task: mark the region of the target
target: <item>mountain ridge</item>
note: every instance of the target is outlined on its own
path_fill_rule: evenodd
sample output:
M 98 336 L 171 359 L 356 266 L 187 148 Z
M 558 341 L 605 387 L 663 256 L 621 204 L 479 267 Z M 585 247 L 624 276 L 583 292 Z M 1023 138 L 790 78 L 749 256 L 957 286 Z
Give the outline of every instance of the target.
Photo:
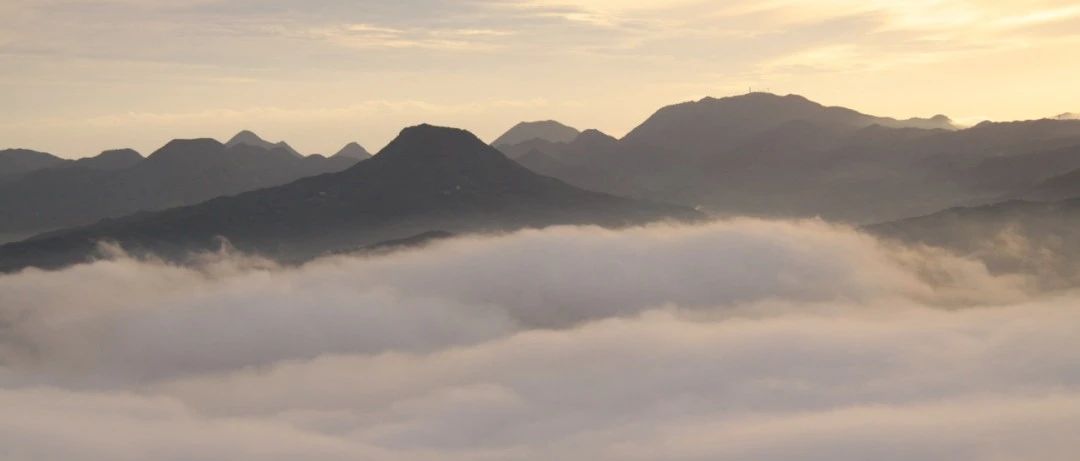
M 238 249 L 287 261 L 297 261 L 347 248 L 355 248 L 436 231 L 454 233 L 503 231 L 560 224 L 631 225 L 665 219 L 701 219 L 701 214 L 687 208 L 622 198 L 575 188 L 555 179 L 532 173 L 464 130 L 424 125 L 407 128 L 378 154 L 343 171 L 304 178 L 288 184 L 210 200 L 199 204 L 156 212 L 142 213 L 79 228 L 50 233 L 0 247 L 0 270 L 9 271 L 29 266 L 52 268 L 86 260 L 94 254 L 96 241 L 112 241 L 137 254 L 154 254 L 167 259 L 181 259 L 193 251 L 213 250 L 217 237 L 225 237 Z

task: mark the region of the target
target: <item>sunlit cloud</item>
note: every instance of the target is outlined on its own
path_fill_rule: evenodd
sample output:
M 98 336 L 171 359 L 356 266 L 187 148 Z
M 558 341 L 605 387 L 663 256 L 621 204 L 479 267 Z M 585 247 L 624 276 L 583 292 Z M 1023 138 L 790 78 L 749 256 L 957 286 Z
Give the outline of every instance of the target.
M 888 116 L 902 117 L 944 113 L 956 118 L 1037 118 L 1078 109 L 1080 93 L 1052 76 L 1079 70 L 1070 55 L 1080 41 L 1080 10 L 1073 2 L 1052 0 L 1006 1 L 917 0 L 912 2 L 835 0 L 700 1 L 518 0 L 375 2 L 252 2 L 141 0 L 50 2 L 20 0 L 4 3 L 0 22 L 0 86 L 12 96 L 6 124 L 49 118 L 149 112 L 196 112 L 226 107 L 237 112 L 310 101 L 313 109 L 338 99 L 350 104 L 379 99 L 420 100 L 459 105 L 466 100 L 546 98 L 559 108 L 577 104 L 576 110 L 508 114 L 503 117 L 561 118 L 572 124 L 598 127 L 617 135 L 626 132 L 660 106 L 707 95 L 722 96 L 746 87 L 768 88 Z M 103 141 L 76 128 L 59 137 L 17 132 L 12 143 L 64 151 L 94 151 L 127 143 L 152 144 L 148 139 Z M 490 136 L 507 127 L 503 118 L 450 121 Z M 1025 96 L 1009 90 L 1020 84 L 1055 97 Z M 203 98 L 170 99 L 179 87 Z M 1013 66 L 1018 57 L 1039 57 L 1035 65 Z M 904 99 L 888 88 L 906 87 Z M 1010 69 L 988 75 L 985 68 Z M 995 93 L 993 102 L 977 95 Z M 935 75 L 933 82 L 916 75 Z
M 233 252 L 208 254 L 183 267 L 123 255 L 54 272 L 33 270 L 0 276 L 0 407 L 2 451 L 17 458 L 101 460 L 182 459 L 284 460 L 315 456 L 324 460 L 634 460 L 789 459 L 931 461 L 954 457 L 977 461 L 1008 459 L 1071 460 L 1079 446 L 1073 428 L 1080 423 L 1078 292 L 1032 290 L 1028 274 L 991 274 L 981 263 L 930 249 L 904 247 L 819 221 L 782 222 L 742 219 L 692 226 L 661 225 L 617 231 L 590 227 L 565 227 L 445 240 L 424 248 L 377 255 L 339 255 L 292 268 Z

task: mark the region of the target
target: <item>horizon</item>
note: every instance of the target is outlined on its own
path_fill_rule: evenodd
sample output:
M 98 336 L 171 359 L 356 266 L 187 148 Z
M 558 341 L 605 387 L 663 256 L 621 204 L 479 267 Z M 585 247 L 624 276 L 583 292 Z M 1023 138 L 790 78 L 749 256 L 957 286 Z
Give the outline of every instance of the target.
M 318 155 L 331 156 L 349 144 L 356 143 L 373 155 L 382 150 L 406 128 L 423 125 L 429 125 L 462 129 L 472 133 L 485 142 L 490 144 L 497 138 L 515 126 L 523 123 L 552 122 L 561 123 L 583 132 L 590 129 L 597 129 L 590 126 L 581 127 L 551 118 L 540 118 L 532 120 L 520 120 L 493 134 L 482 134 L 468 127 L 422 121 L 400 127 L 397 132 L 376 147 L 361 140 L 347 140 L 342 142 L 339 147 L 325 151 L 311 151 L 298 147 L 293 141 L 266 134 L 255 128 L 243 128 L 224 136 L 200 136 L 164 139 L 154 147 L 145 149 L 119 144 L 79 156 L 39 149 L 29 146 L 0 146 L 0 149 L 26 149 L 44 152 L 68 159 L 90 158 L 109 150 L 133 149 L 145 157 L 159 150 L 171 141 L 179 140 L 211 139 L 224 144 L 234 137 L 245 132 L 252 133 L 265 141 L 273 143 L 284 142 L 304 156 Z M 959 130 L 967 129 L 984 122 L 997 123 L 1054 119 L 1055 114 L 1031 119 L 985 120 L 962 122 L 945 113 L 936 113 L 923 116 L 907 117 L 866 112 L 854 107 L 840 106 L 820 101 L 808 96 L 794 93 L 782 94 L 756 90 L 740 94 L 722 96 L 708 95 L 683 101 L 673 102 L 657 108 L 639 122 L 620 132 L 616 133 L 600 130 L 603 133 L 621 139 L 632 130 L 646 121 L 648 117 L 662 108 L 686 103 L 699 102 L 706 99 L 724 99 L 757 94 L 763 94 L 781 97 L 795 96 L 804 98 L 827 108 L 839 107 L 853 110 L 867 115 L 897 119 L 922 118 L 929 119 L 933 117 L 944 116 L 950 119 Z M 1067 112 L 1063 112 L 1055 116 L 1066 116 L 1074 114 Z
M 485 0 L 464 4 L 435 0 L 351 3 L 285 0 L 271 2 L 86 0 L 71 4 L 16 0 L 0 5 L 0 61 L 6 71 L 0 78 L 8 109 L 0 118 L 0 136 L 6 147 L 25 147 L 75 159 L 122 146 L 148 153 L 170 139 L 201 137 L 225 138 L 247 128 L 270 140 L 285 140 L 302 153 L 328 153 L 353 140 L 375 152 L 403 127 L 423 122 L 466 128 L 489 141 L 518 121 L 552 119 L 580 129 L 595 128 L 619 138 L 661 106 L 702 97 L 744 94 L 749 87 L 779 94 L 799 94 L 822 103 L 895 118 L 929 117 L 941 112 L 961 124 L 1046 118 L 1080 110 L 1080 90 L 1067 83 L 1080 67 L 1071 57 L 1080 38 L 1080 8 L 1060 0 L 992 2 L 857 2 L 853 0 L 752 2 L 566 0 Z

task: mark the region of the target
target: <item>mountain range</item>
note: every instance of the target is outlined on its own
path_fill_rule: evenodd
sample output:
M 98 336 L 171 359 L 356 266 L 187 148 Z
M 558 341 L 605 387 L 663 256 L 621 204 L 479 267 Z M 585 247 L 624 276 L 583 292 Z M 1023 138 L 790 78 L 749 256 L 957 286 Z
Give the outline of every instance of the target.
M 375 157 L 353 142 L 334 154 L 302 156 L 285 142 L 272 143 L 244 130 L 224 144 L 211 139 L 174 140 L 144 159 L 132 150 L 107 151 L 93 158 L 69 160 L 26 149 L 0 150 L 0 242 L 47 232 L 0 248 L 0 269 L 12 270 L 31 265 L 53 267 L 90 258 L 98 241 L 115 241 L 131 251 L 181 259 L 191 251 L 214 249 L 215 237 L 225 237 L 239 249 L 290 261 L 356 249 L 389 247 L 426 240 L 427 236 L 584 223 L 614 226 L 664 219 L 698 219 L 705 213 L 715 216 L 819 217 L 870 226 L 865 228 L 889 237 L 972 251 L 962 236 L 989 236 L 1015 229 L 1054 241 L 1080 208 L 1073 200 L 1080 197 L 1080 121 L 1055 118 L 957 127 L 945 116 L 899 120 L 819 104 L 800 96 L 755 93 L 725 98 L 710 98 L 664 107 L 620 139 L 592 129 L 581 131 L 553 121 L 519 123 L 488 147 L 466 131 L 424 125 L 408 128 Z M 1017 227 L 1017 219 L 1041 224 Z
M 310 177 L 280 186 L 219 198 L 196 205 L 155 212 L 145 212 L 84 227 L 43 234 L 20 242 L 0 246 L 0 272 L 31 266 L 50 268 L 86 260 L 95 254 L 97 241 L 111 241 L 134 253 L 151 253 L 159 257 L 181 259 L 194 250 L 214 250 L 223 237 L 238 249 L 287 261 L 297 261 L 350 248 L 370 246 L 433 232 L 501 231 L 561 224 L 590 224 L 620 226 L 666 219 L 693 220 L 703 216 L 688 208 L 629 199 L 578 189 L 563 182 L 531 172 L 464 130 L 424 125 L 408 128 L 374 157 L 340 172 Z M 197 140 L 166 148 L 176 156 L 204 151 L 214 145 L 209 140 Z M 292 156 L 284 150 L 260 151 L 288 158 Z
M 868 226 L 866 230 L 881 237 L 946 249 L 956 254 L 982 261 L 992 273 L 1038 274 L 1040 283 L 1051 284 L 1048 288 L 1060 288 L 1071 285 L 1080 280 L 1080 268 L 1075 263 L 1080 253 L 1080 196 L 1066 200 L 1042 202 L 1014 200 L 973 207 L 955 207 L 927 215 Z
M 953 206 L 991 201 L 1018 194 L 1052 177 L 1080 166 L 1080 157 L 1067 150 L 1080 145 L 1080 121 L 1046 120 L 983 124 L 960 130 L 945 116 L 900 120 L 863 114 L 849 109 L 824 106 L 797 95 L 750 94 L 725 98 L 710 98 L 664 107 L 620 140 L 590 132 L 587 141 L 555 142 L 537 139 L 498 147 L 531 168 L 585 188 L 700 207 L 716 215 L 752 215 L 774 217 L 820 217 L 856 223 L 869 223 L 920 215 Z
M 50 168 L 76 167 L 97 170 L 112 170 L 125 168 L 133 165 L 144 159 L 139 153 L 131 149 L 124 149 L 106 150 L 96 156 L 81 158 L 76 160 L 64 159 L 48 153 L 25 149 L 6 149 L 0 151 L 0 183 L 18 178 L 29 173 Z
M 252 131 L 248 130 L 242 130 L 225 143 L 225 147 L 234 147 L 238 145 L 244 145 L 256 147 L 268 150 L 280 149 L 295 157 L 300 158 L 304 156 L 298 152 L 285 142 L 281 141 L 276 143 L 264 140 Z
M 40 168 L 0 183 L 0 236 L 9 236 L 8 240 L 45 231 L 94 223 L 100 219 L 119 217 L 133 213 L 195 204 L 213 198 L 286 183 L 303 177 L 343 170 L 356 163 L 358 159 L 346 156 L 328 158 L 320 156 L 298 157 L 295 152 L 276 145 L 269 149 L 244 142 L 236 142 L 229 146 L 211 139 L 174 140 L 144 159 L 132 150 L 107 151 L 96 157 L 85 159 L 52 161 L 49 168 Z

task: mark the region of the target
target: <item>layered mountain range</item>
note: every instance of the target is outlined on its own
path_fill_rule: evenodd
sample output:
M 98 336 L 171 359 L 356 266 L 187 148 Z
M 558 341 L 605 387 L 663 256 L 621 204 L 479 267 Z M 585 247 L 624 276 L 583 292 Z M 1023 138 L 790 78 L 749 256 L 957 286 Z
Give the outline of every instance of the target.
M 145 158 L 130 150 L 107 151 L 93 158 L 71 160 L 24 149 L 0 151 L 0 235 L 10 239 L 50 231 L 0 248 L 0 271 L 29 266 L 58 267 L 94 257 L 101 242 L 115 242 L 127 250 L 181 261 L 194 251 L 214 250 L 224 238 L 239 249 L 289 262 L 362 248 L 386 248 L 459 233 L 499 231 L 563 224 L 631 225 L 659 220 L 692 220 L 712 216 L 820 217 L 870 226 L 865 229 L 890 238 L 928 243 L 971 254 L 988 241 L 1018 230 L 1026 242 L 1072 251 L 1070 228 L 1080 220 L 1080 122 L 1065 117 L 958 127 L 945 115 L 900 120 L 819 104 L 799 96 L 755 93 L 727 98 L 707 98 L 663 108 L 620 139 L 592 129 L 581 131 L 554 121 L 519 123 L 488 146 L 466 131 L 424 125 L 408 128 L 375 156 L 352 142 L 333 155 L 302 155 L 284 142 L 269 142 L 246 130 L 224 143 L 210 139 L 174 140 Z
M 696 206 L 718 215 L 751 215 L 775 217 L 820 217 L 857 223 L 869 223 L 929 213 L 952 206 L 990 202 L 1023 193 L 1060 174 L 1080 167 L 1080 121 L 1050 119 L 1003 123 L 986 123 L 960 130 L 945 116 L 900 120 L 863 114 L 849 109 L 824 106 L 799 96 L 754 93 L 721 99 L 710 98 L 665 107 L 619 140 L 590 129 L 568 143 L 536 138 L 499 148 L 532 169 L 590 189 Z
M 84 227 L 50 233 L 0 247 L 0 271 L 30 266 L 58 267 L 92 258 L 100 241 L 114 242 L 133 253 L 146 253 L 171 259 L 181 259 L 193 251 L 214 250 L 226 238 L 235 248 L 292 262 L 352 248 L 364 247 L 433 232 L 485 232 L 563 224 L 630 225 L 665 219 L 699 219 L 702 215 L 688 208 L 629 199 L 578 189 L 563 182 L 531 172 L 463 130 L 422 125 L 406 129 L 377 155 L 341 172 L 310 177 L 284 185 L 211 200 L 198 205 L 137 214 Z M 289 153 L 279 149 L 277 155 L 290 157 Z
M 173 140 L 145 158 L 130 149 L 107 151 L 95 157 L 76 160 L 64 160 L 49 154 L 6 151 L 0 153 L 0 163 L 7 161 L 22 166 L 18 174 L 9 174 L 7 181 L 0 181 L 0 235 L 17 236 L 92 223 L 104 218 L 120 217 L 128 214 L 194 204 L 213 198 L 286 183 L 304 177 L 343 170 L 362 159 L 356 155 L 345 155 L 328 158 L 321 156 L 300 156 L 285 144 L 266 143 L 250 132 L 242 132 L 226 145 L 211 139 Z

